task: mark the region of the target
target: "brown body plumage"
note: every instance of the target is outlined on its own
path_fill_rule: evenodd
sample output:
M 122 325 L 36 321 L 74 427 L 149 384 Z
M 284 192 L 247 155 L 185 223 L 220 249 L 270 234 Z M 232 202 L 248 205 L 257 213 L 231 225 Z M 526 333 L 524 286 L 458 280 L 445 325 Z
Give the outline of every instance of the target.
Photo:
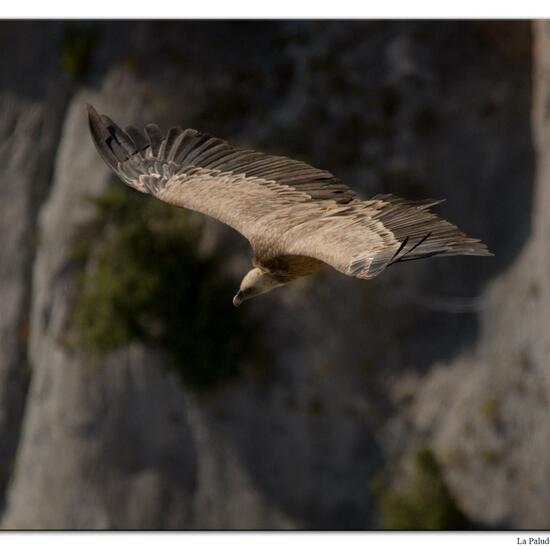
M 267 273 L 278 282 L 285 284 L 294 280 L 300 277 L 311 275 L 321 270 L 321 269 L 327 265 L 323 262 L 310 257 L 297 255 L 281 255 L 262 259 L 255 256 L 254 262 L 254 266 Z
M 168 203 L 207 214 L 233 227 L 248 239 L 254 252 L 254 268 L 243 280 L 235 304 L 298 278 L 317 272 L 327 264 L 347 275 L 365 279 L 373 278 L 393 263 L 439 255 L 491 255 L 480 240 L 468 237 L 455 226 L 435 215 L 428 209 L 440 201 L 409 201 L 390 195 L 378 195 L 367 201 L 360 200 L 353 191 L 328 172 L 299 161 L 235 148 L 224 141 L 190 129 L 171 128 L 165 136 L 156 125 L 147 125 L 143 133 L 132 126 L 122 130 L 106 116 L 101 116 L 89 105 L 90 130 L 97 148 L 103 159 L 124 182 L 141 192 L 150 194 Z

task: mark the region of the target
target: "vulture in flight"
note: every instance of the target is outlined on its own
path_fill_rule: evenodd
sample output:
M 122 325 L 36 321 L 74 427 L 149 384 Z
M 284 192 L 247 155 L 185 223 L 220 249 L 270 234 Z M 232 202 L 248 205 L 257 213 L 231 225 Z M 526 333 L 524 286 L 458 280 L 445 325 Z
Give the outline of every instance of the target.
M 234 147 L 223 140 L 191 129 L 171 128 L 164 136 L 157 124 L 148 124 L 143 131 L 129 125 L 123 130 L 105 115 L 100 115 L 88 104 L 89 127 L 98 152 L 109 167 L 129 186 L 175 206 L 191 209 L 213 217 L 237 230 L 250 242 L 254 254 L 253 267 L 244 277 L 233 302 L 236 307 L 246 300 L 318 271 L 328 265 L 346 275 L 369 280 L 394 263 L 436 256 L 465 255 L 487 256 L 491 254 L 480 240 L 468 237 L 455 226 L 431 212 L 429 208 L 442 201 L 433 200 L 411 201 L 387 194 L 380 194 L 364 201 L 329 172 L 292 159 Z

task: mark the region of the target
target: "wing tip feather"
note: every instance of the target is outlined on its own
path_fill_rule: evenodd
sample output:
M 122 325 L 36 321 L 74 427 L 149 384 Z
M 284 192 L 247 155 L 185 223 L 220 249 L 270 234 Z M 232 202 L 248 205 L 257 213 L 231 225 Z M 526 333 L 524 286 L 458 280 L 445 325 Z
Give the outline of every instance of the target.
M 113 169 L 116 167 L 117 161 L 116 157 L 109 147 L 106 144 L 106 140 L 110 135 L 110 134 L 104 122 L 99 114 L 91 104 L 87 103 L 85 105 L 88 117 L 88 123 L 90 132 L 95 146 L 98 152 L 107 165 Z

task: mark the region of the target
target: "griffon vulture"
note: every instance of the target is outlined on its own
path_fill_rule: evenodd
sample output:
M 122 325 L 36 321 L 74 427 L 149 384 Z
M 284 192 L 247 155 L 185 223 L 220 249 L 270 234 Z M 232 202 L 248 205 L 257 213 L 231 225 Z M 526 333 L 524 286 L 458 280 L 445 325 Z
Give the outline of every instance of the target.
M 121 129 L 108 117 L 97 113 L 92 106 L 88 106 L 89 126 L 97 150 L 106 163 L 127 185 L 175 206 L 191 209 L 211 216 L 235 229 L 248 239 L 254 252 L 253 268 L 244 277 L 233 301 L 235 307 L 248 299 L 330 266 L 343 274 L 369 280 L 394 263 L 434 256 L 465 255 L 487 256 L 491 254 L 480 240 L 468 237 L 455 226 L 432 213 L 429 208 L 441 202 L 434 200 L 410 201 L 386 194 L 364 201 L 328 171 L 317 169 L 303 162 L 234 147 L 222 140 L 192 129 L 171 128 L 164 136 L 158 126 L 150 124 L 141 131 L 131 126 Z

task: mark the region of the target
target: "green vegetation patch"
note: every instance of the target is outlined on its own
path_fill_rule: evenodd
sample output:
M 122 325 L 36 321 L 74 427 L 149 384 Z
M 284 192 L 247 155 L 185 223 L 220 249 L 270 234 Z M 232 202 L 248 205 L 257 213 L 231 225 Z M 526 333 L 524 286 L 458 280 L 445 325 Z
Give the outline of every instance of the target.
M 472 525 L 468 519 L 458 507 L 444 479 L 439 465 L 432 451 L 428 449 L 421 449 L 414 455 L 414 472 L 413 477 L 407 487 L 402 491 L 386 490 L 380 492 L 379 501 L 379 506 L 384 527 L 390 529 L 415 530 L 427 529 L 454 530 L 471 529 Z
M 235 282 L 229 282 L 223 277 L 219 259 L 198 256 L 197 249 L 202 229 L 191 218 L 188 211 L 171 206 L 131 190 L 117 183 L 98 198 L 91 199 L 95 209 L 95 218 L 82 228 L 73 252 L 82 267 L 78 276 L 79 290 L 73 317 L 78 345 L 101 355 L 136 341 L 157 347 L 169 355 L 171 362 L 188 385 L 196 389 L 205 389 L 236 375 L 244 369 L 255 369 L 265 364 L 266 356 L 257 327 L 247 315 L 245 307 L 237 310 L 232 305 Z
M 81 79 L 85 74 L 89 65 L 90 56 L 97 39 L 97 33 L 94 29 L 86 28 L 74 25 L 70 25 L 65 30 L 60 47 L 60 60 L 63 71 L 75 80 Z

